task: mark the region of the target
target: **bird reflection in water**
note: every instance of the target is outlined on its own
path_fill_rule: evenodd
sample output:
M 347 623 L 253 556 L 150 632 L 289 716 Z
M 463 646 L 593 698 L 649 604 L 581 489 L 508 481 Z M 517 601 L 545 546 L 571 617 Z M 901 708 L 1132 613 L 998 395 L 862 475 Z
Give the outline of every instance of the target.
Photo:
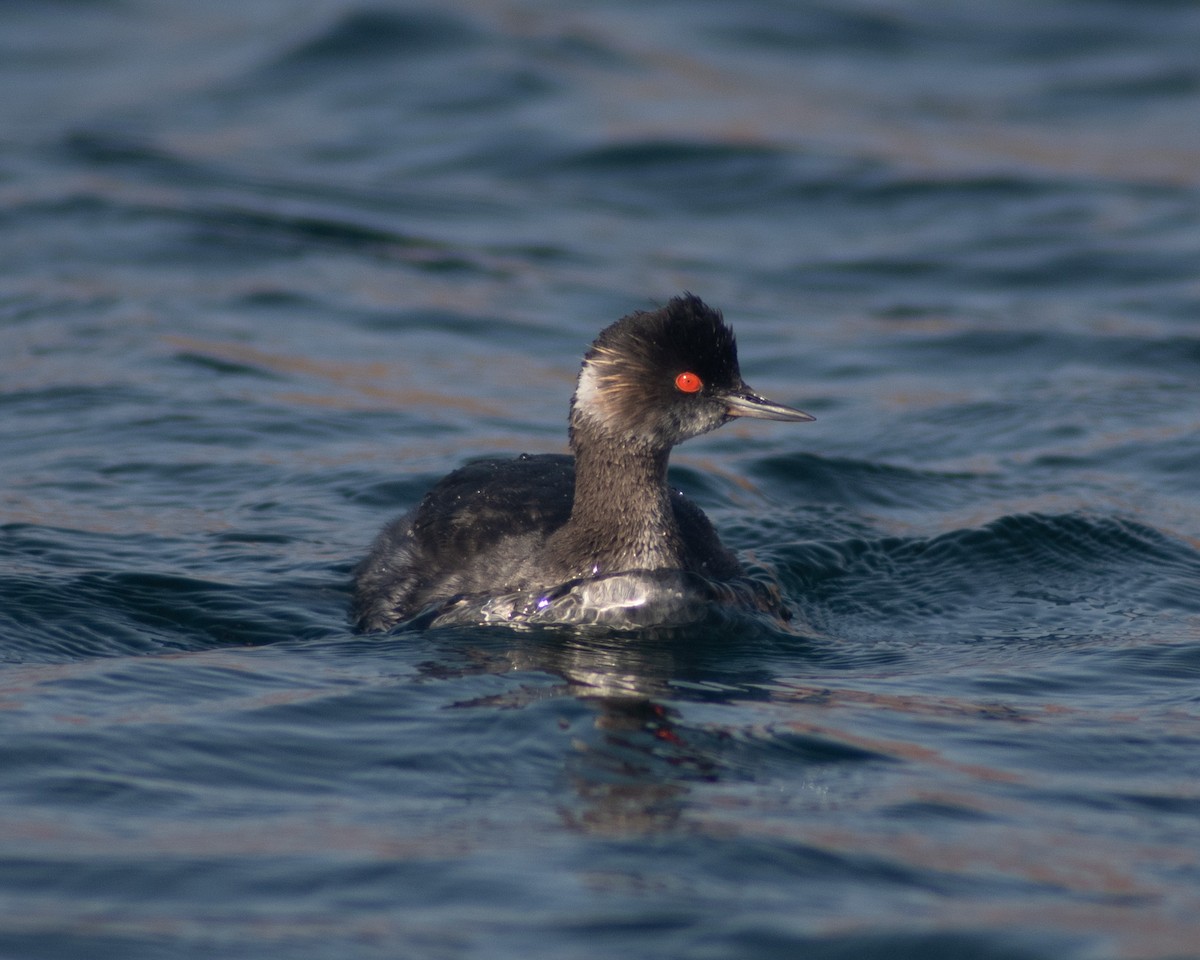
M 592 714 L 591 723 L 572 726 L 571 749 L 564 764 L 577 801 L 559 808 L 564 823 L 573 830 L 614 836 L 651 834 L 676 827 L 685 815 L 691 783 L 717 781 L 722 771 L 718 744 L 727 734 L 682 723 L 680 710 L 670 703 L 684 697 L 705 700 L 766 695 L 753 689 L 704 682 L 702 661 L 720 648 L 690 631 L 598 632 L 594 634 L 546 629 L 510 633 L 511 643 L 502 650 L 459 649 L 471 662 L 456 670 L 443 663 L 429 668 L 444 676 L 452 674 L 521 672 L 549 674 L 563 681 L 555 686 L 527 685 L 498 695 L 456 703 L 455 708 L 520 708 L 555 697 L 570 697 L 587 705 Z M 727 668 L 720 673 L 728 681 Z

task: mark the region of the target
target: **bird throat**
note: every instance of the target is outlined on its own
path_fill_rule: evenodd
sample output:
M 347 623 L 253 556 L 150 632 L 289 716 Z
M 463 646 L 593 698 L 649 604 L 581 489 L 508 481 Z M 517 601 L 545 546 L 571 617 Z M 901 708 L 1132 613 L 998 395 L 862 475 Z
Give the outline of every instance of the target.
M 588 442 L 589 438 L 576 436 L 576 481 L 571 519 L 553 538 L 565 552 L 559 559 L 569 563 L 575 576 L 589 576 L 631 570 L 679 569 L 683 561 L 683 546 L 666 480 L 669 450 L 658 451 L 641 446 L 602 442 Z

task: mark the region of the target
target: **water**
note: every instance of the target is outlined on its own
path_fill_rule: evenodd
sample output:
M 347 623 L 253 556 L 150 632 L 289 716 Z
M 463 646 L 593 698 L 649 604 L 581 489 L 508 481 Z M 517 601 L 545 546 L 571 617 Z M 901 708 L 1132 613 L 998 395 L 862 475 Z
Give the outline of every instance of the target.
M 24 958 L 936 958 L 1180 958 L 1200 955 L 1200 123 L 1200 9 L 1178 2 L 663 2 L 238 3 L 16 1 L 0 10 L 0 696 L 0 955 Z M 378 528 L 468 455 L 559 451 L 580 352 L 606 322 L 687 289 L 722 307 L 738 332 L 746 380 L 767 395 L 818 415 L 815 425 L 736 424 L 677 450 L 674 475 L 739 551 L 775 571 L 796 614 L 795 629 L 714 623 L 666 635 L 463 627 L 356 638 L 347 630 L 348 574 Z

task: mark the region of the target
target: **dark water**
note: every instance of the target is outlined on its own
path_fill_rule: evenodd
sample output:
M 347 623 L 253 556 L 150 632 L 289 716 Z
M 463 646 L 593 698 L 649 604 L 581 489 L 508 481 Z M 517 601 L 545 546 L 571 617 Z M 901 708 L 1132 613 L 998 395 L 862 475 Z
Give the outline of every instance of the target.
M 0 956 L 19 958 L 1079 958 L 1200 957 L 1200 6 L 1166 0 L 707 2 L 222 3 L 14 0 L 0 7 L 0 774 Z M 798 619 L 794 632 L 741 625 L 641 636 L 467 628 L 355 638 L 345 626 L 348 572 L 378 527 L 467 455 L 559 451 L 580 351 L 604 323 L 686 288 L 723 307 L 739 334 L 745 376 L 765 394 L 814 412 L 817 424 L 732 426 L 677 451 L 675 473 L 735 547 L 776 570 Z

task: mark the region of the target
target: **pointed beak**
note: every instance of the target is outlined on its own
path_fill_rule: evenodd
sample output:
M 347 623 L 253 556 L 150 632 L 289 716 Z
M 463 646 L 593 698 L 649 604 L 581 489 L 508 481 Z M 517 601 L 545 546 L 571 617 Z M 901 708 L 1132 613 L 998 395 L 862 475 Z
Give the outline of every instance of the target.
M 782 421 L 801 422 L 814 421 L 815 417 L 796 409 L 773 402 L 754 393 L 743 384 L 742 388 L 724 395 L 720 399 L 726 404 L 728 416 Z

